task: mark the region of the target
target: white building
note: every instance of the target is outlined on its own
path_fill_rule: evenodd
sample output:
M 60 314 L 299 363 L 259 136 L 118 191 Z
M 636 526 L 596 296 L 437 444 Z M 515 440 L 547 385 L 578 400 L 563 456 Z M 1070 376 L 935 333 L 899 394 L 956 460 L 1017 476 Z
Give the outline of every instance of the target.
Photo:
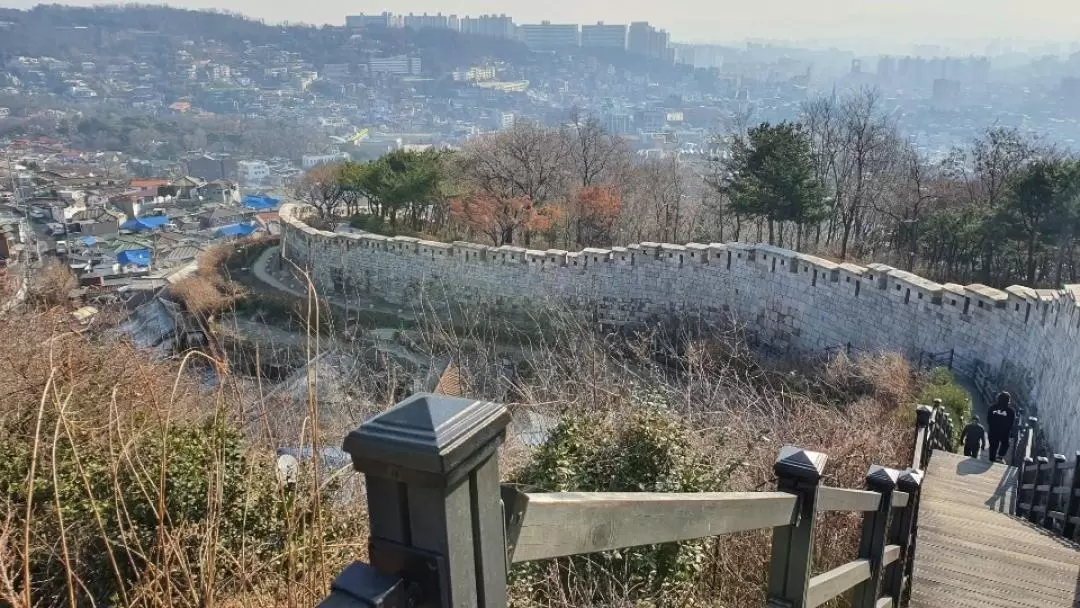
M 262 183 L 269 180 L 271 173 L 269 165 L 263 161 L 252 160 L 254 161 L 239 161 L 237 164 L 237 171 L 241 182 L 245 185 Z
M 508 130 L 512 128 L 515 122 L 515 115 L 511 112 L 502 112 L 500 116 L 500 128 L 503 130 Z
M 420 57 L 401 56 L 378 58 L 370 59 L 368 65 L 369 73 L 374 74 L 380 73 L 406 76 L 411 75 L 420 75 L 422 66 Z
M 321 155 L 304 155 L 301 160 L 303 169 L 307 170 L 320 165 L 347 161 L 352 158 L 346 153 L 342 152 L 340 153 Z

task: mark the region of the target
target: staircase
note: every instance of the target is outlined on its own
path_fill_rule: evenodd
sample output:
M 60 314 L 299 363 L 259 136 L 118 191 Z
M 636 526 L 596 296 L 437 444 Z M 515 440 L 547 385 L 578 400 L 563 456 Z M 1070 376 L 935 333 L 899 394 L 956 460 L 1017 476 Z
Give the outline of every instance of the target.
M 910 607 L 915 608 L 1055 608 L 1080 607 L 1080 552 L 1075 544 L 1029 522 L 1009 515 L 1014 501 L 1017 471 L 1014 467 L 977 460 L 946 452 L 934 451 L 923 485 L 918 516 L 918 533 Z

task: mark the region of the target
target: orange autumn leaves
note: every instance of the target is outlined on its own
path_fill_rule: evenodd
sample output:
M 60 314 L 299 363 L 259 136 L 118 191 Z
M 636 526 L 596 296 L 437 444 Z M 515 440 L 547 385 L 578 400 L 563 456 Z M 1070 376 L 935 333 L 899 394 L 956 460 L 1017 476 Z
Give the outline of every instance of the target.
M 569 246 L 601 246 L 610 244 L 612 230 L 622 206 L 622 197 L 616 189 L 606 186 L 590 186 L 581 189 L 566 203 L 551 202 L 536 204 L 526 196 L 502 197 L 480 192 L 452 199 L 450 206 L 450 216 L 458 228 L 470 233 L 486 236 L 497 246 L 514 244 L 518 236 L 527 244 L 533 234 L 543 234 L 550 243 L 562 242 Z

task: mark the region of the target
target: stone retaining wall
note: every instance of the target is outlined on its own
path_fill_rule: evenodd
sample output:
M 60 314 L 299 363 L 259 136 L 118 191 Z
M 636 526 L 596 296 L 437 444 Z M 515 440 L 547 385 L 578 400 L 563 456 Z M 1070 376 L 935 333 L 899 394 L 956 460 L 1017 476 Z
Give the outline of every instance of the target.
M 678 245 L 650 243 L 575 252 L 485 246 L 461 241 L 453 244 L 367 234 L 338 234 L 315 230 L 298 219 L 296 206 L 286 205 L 281 210 L 284 254 L 296 264 L 310 269 L 317 288 L 345 293 L 366 293 L 407 308 L 422 301 L 441 302 L 509 314 L 548 300 L 557 300 L 608 324 L 625 325 L 674 316 L 738 320 L 754 328 L 764 340 L 776 348 L 815 351 L 851 344 L 855 349 L 900 351 L 911 357 L 953 349 L 959 363 L 982 362 L 1037 405 L 1042 427 L 1055 451 L 1071 454 L 1080 447 L 1080 284 L 1057 290 L 1036 290 L 1016 285 L 1003 291 L 980 285 L 939 284 L 889 266 L 842 264 L 770 246 L 735 243 Z

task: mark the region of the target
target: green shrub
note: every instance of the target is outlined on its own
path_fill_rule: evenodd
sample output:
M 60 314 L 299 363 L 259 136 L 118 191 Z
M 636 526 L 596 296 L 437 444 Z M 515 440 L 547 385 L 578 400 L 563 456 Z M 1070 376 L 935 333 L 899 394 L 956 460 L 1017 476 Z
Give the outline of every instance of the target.
M 932 404 L 935 399 L 940 399 L 953 421 L 954 425 L 952 439 L 954 449 L 959 449 L 960 431 L 972 415 L 972 406 L 969 394 L 963 387 L 959 385 L 948 369 L 939 367 L 931 371 L 928 382 L 919 395 L 918 402 L 922 404 Z
M 514 480 L 530 491 L 695 492 L 718 490 L 728 475 L 705 457 L 688 428 L 654 401 L 645 405 L 635 404 L 625 409 L 619 417 L 602 414 L 576 414 L 565 417 Z M 569 598 L 571 604 L 612 605 L 617 601 L 628 605 L 637 602 L 678 605 L 703 569 L 708 541 L 694 541 L 633 548 L 526 564 L 516 567 L 513 573 L 515 605 L 551 605 L 556 597 Z

